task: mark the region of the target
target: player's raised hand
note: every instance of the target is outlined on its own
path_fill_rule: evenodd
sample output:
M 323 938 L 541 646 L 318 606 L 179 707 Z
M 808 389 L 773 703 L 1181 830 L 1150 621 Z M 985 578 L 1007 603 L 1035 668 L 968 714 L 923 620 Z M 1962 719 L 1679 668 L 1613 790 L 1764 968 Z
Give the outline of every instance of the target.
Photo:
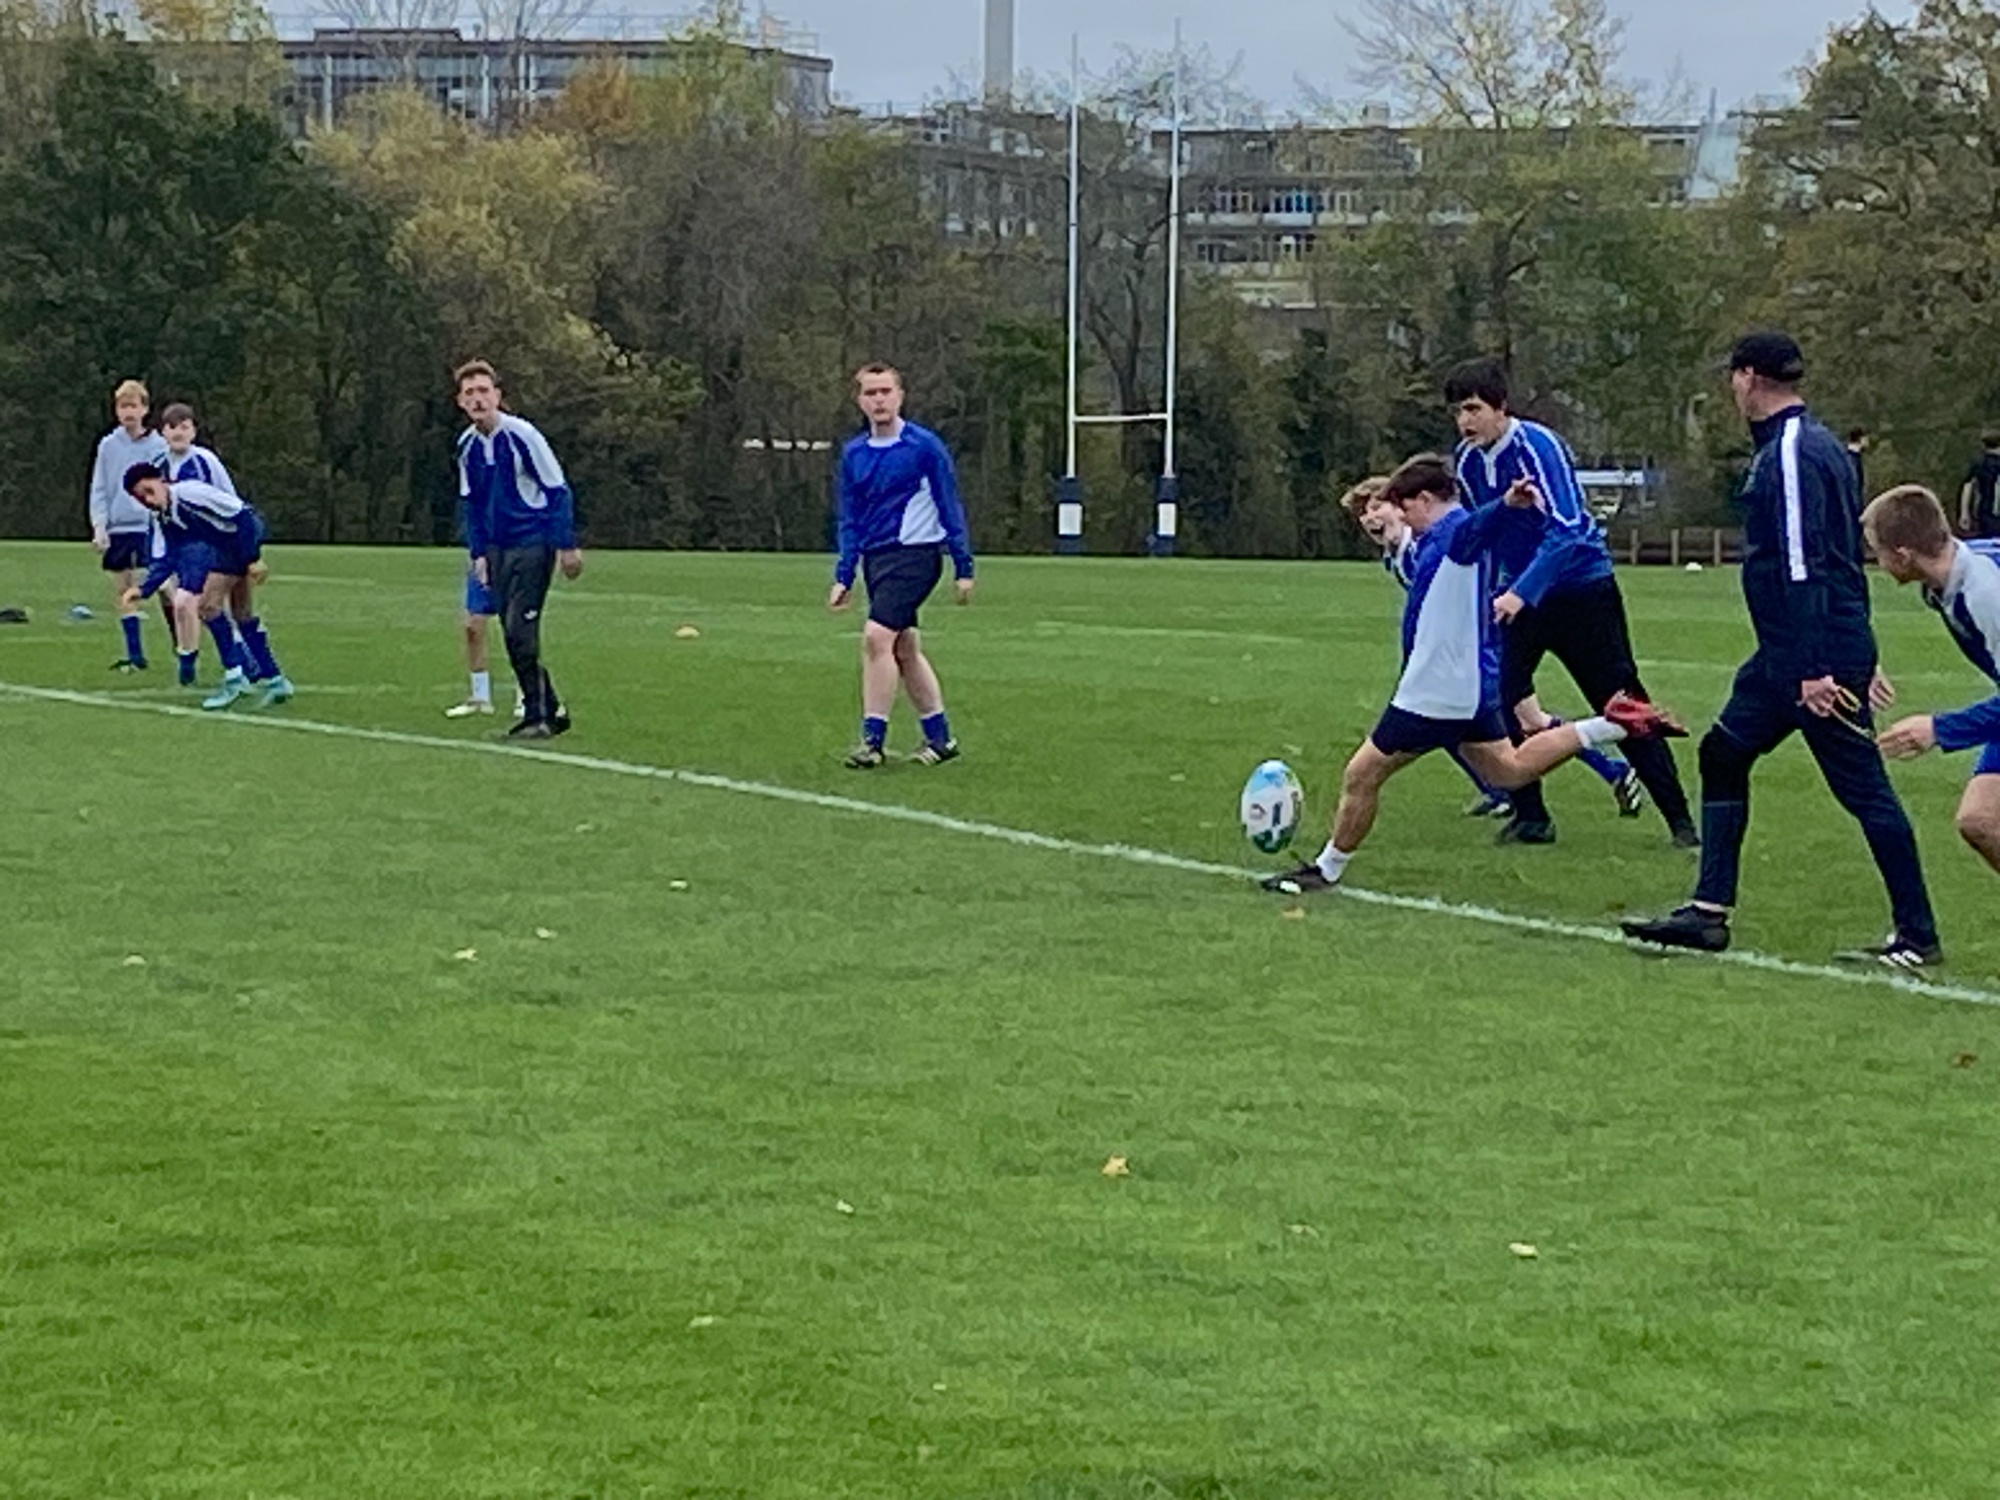
M 1897 695 L 1894 684 L 1879 667 L 1875 671 L 1871 680 L 1869 692 L 1869 701 L 1872 708 L 1879 713 L 1885 711 L 1894 705 Z
M 571 548 L 557 551 L 557 563 L 564 578 L 572 581 L 578 578 L 583 570 L 583 555 L 579 549 Z
M 1524 476 L 1514 481 L 1505 493 L 1504 502 L 1510 507 L 1520 509 L 1530 509 L 1539 507 L 1542 502 L 1541 492 L 1532 480 Z
M 956 580 L 956 601 L 958 605 L 965 606 L 970 604 L 975 588 L 975 579 L 968 577 L 961 577 Z
M 1885 757 L 1897 759 L 1914 759 L 1936 746 L 1935 720 L 1929 715 L 1917 715 L 1901 720 L 1878 737 L 1878 746 Z
M 837 612 L 844 611 L 848 606 L 851 593 L 850 586 L 836 582 L 831 588 L 828 598 L 828 609 Z

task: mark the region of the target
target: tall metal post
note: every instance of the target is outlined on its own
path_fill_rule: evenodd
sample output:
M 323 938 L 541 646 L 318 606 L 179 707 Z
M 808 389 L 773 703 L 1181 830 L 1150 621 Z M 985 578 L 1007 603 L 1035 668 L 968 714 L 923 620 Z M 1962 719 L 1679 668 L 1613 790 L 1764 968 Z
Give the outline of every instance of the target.
M 1065 554 L 1081 553 L 1083 544 L 1083 497 L 1078 465 L 1080 278 L 1080 37 L 1073 33 L 1072 42 L 1069 134 L 1066 461 L 1065 473 L 1057 488 L 1057 552 Z
M 1182 25 L 1177 18 L 1175 33 L 1171 142 L 1163 461 L 1156 494 L 1156 520 L 1151 550 L 1155 556 L 1172 556 L 1178 527 L 1177 417 L 1178 331 L 1183 202 L 1184 75 Z

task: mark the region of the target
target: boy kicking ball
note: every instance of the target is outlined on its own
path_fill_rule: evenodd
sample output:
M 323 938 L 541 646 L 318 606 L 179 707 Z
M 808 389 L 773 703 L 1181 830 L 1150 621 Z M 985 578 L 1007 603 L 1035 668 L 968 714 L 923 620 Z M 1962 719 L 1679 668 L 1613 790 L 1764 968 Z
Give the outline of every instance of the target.
M 1506 511 L 1539 514 L 1540 495 L 1527 480 L 1517 481 L 1502 498 L 1470 512 L 1460 502 L 1457 479 L 1442 460 L 1428 456 L 1413 459 L 1392 475 L 1385 492 L 1415 539 L 1403 625 L 1404 671 L 1380 722 L 1347 765 L 1330 838 L 1318 858 L 1263 882 L 1266 889 L 1291 894 L 1334 889 L 1376 820 L 1382 788 L 1395 774 L 1433 750 L 1456 748 L 1484 784 L 1508 790 L 1527 785 L 1587 750 L 1635 739 L 1684 735 L 1685 731 L 1663 711 L 1621 692 L 1607 701 L 1603 714 L 1532 736 L 1516 747 L 1509 742 L 1501 709 L 1500 656 L 1492 603 L 1496 573 L 1492 547 L 1500 524 L 1521 524 Z

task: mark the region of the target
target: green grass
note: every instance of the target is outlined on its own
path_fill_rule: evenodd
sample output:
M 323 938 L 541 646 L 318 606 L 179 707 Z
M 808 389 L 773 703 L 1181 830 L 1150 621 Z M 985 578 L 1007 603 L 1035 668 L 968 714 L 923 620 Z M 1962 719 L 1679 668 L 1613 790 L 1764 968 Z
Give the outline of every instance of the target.
M 1999 1011 L 1333 901 L 1300 919 L 1212 877 L 1035 850 L 839 811 L 440 748 L 289 735 L 0 695 L 0 1496 L 460 1500 L 875 1496 L 1042 1500 L 1714 1500 L 1992 1496 L 2000 1464 Z M 995 560 L 973 611 L 936 610 L 930 636 L 969 756 L 945 770 L 840 771 L 854 711 L 853 623 L 824 615 L 820 560 L 603 554 L 550 608 L 550 658 L 580 724 L 564 751 L 702 770 L 1242 865 L 1234 792 L 1256 759 L 1287 755 L 1321 800 L 1392 676 L 1394 590 L 1364 567 Z M 266 616 L 309 719 L 454 737 L 456 565 L 448 554 L 276 549 Z M 1575 771 L 1553 786 L 1558 848 L 1496 851 L 1442 763 L 1400 780 L 1356 881 L 1590 923 L 1682 896 L 1690 864 Z M 1812 963 L 1886 922 L 1864 849 L 1794 745 L 1761 772 L 1740 933 L 1746 945 Z M 86 548 L 0 550 L 0 603 L 30 603 L 36 623 L 0 632 L 0 680 L 178 702 L 168 683 L 109 680 L 113 627 L 56 623 L 72 598 L 102 606 Z M 1746 642 L 1733 573 L 1627 575 L 1654 691 L 1705 720 Z M 1900 767 L 1960 983 L 2000 990 L 1999 885 L 1950 834 L 1962 761 Z M 1912 597 L 1883 595 L 1884 649 L 1912 707 L 1961 703 L 1980 687 Z

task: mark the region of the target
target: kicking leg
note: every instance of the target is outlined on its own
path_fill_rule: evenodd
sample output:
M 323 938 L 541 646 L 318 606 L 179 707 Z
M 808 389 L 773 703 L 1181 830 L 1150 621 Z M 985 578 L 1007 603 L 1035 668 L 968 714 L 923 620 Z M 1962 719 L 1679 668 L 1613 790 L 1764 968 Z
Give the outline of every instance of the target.
M 1371 831 L 1378 815 L 1381 788 L 1393 775 L 1420 757 L 1418 752 L 1385 753 L 1370 738 L 1353 754 L 1343 773 L 1340 799 L 1332 820 L 1331 835 L 1317 859 L 1264 882 L 1265 888 L 1289 894 L 1312 890 L 1329 890 L 1338 884 L 1350 859 Z

